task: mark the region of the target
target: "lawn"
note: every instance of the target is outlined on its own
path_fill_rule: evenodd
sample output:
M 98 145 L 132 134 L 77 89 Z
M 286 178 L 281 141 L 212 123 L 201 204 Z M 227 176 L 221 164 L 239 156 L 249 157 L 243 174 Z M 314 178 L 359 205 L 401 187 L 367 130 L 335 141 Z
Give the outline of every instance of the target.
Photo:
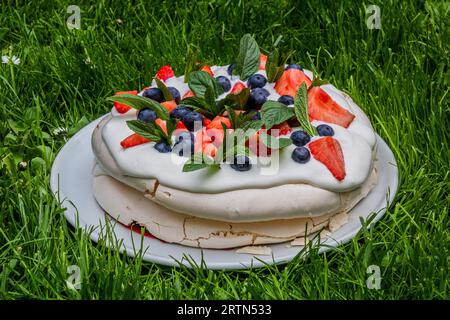
M 0 195 L 0 298 L 67 299 L 417 299 L 449 299 L 449 157 L 450 5 L 436 1 L 343 1 L 227 1 L 131 1 L 124 6 L 124 1 L 77 1 L 81 11 L 81 29 L 69 29 L 66 24 L 68 7 L 73 2 L 37 0 L 24 5 L 25 1 L 3 0 L 0 4 L 0 48 L 3 55 L 20 57 L 20 64 L 0 64 Z M 396 157 L 400 174 L 400 186 L 397 196 L 383 218 L 372 229 L 363 231 L 349 243 L 325 254 L 312 253 L 307 259 L 297 259 L 290 264 L 243 271 L 220 271 L 164 267 L 126 256 L 90 241 L 88 235 L 69 226 L 49 187 L 49 174 L 54 157 L 69 137 L 89 122 L 110 111 L 112 105 L 104 100 L 116 91 L 140 89 L 147 85 L 158 68 L 169 62 L 177 74 L 183 74 L 187 45 L 197 47 L 202 53 L 201 60 L 224 66 L 234 60 L 240 37 L 246 33 L 252 33 L 262 48 L 268 50 L 281 35 L 282 45 L 296 51 L 291 61 L 317 71 L 322 77 L 350 94 L 369 116 L 377 132 L 390 146 Z M 83 283 L 80 290 L 70 290 L 66 284 L 69 265 L 79 265 Z M 366 7 L 371 4 L 379 5 L 381 12 L 381 29 L 368 29 Z M 366 286 L 368 265 L 379 265 L 382 279 L 379 291 Z

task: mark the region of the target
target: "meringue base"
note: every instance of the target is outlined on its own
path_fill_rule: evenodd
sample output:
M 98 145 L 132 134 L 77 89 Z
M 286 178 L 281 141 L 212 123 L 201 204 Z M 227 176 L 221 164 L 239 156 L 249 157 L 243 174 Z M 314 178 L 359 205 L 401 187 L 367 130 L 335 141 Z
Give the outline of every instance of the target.
M 286 219 L 280 219 L 268 221 L 235 223 L 208 219 L 188 215 L 173 211 L 149 199 L 141 192 L 109 176 L 97 163 L 94 168 L 93 189 L 96 200 L 106 213 L 124 225 L 138 224 L 146 228 L 153 236 L 170 243 L 176 243 L 188 246 L 204 248 L 225 249 L 253 245 L 271 244 L 284 242 L 307 236 L 328 227 L 333 222 L 336 215 L 345 213 L 365 197 L 377 182 L 376 168 L 375 167 L 364 188 L 365 192 L 353 197 L 351 206 L 347 205 L 345 211 L 317 216 Z M 334 225 L 334 229 L 341 227 Z

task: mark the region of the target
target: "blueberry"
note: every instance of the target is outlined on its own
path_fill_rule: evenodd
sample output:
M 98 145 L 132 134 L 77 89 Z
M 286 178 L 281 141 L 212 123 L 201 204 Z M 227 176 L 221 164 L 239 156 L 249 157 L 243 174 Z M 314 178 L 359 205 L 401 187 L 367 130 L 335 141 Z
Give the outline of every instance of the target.
M 172 151 L 176 153 L 180 156 L 187 156 L 187 157 L 191 156 L 194 152 L 194 141 L 189 139 L 185 140 L 180 140 L 177 142 L 175 144 Z
M 296 146 L 303 146 L 310 142 L 310 136 L 305 132 L 301 130 L 299 130 L 293 132 L 290 137 L 293 142 Z
M 183 105 L 179 105 L 170 112 L 170 117 L 173 119 L 177 119 L 182 120 L 185 114 L 186 114 L 192 111 L 187 107 Z
M 165 141 L 162 141 L 155 144 L 154 147 L 158 152 L 162 153 L 166 153 L 171 152 L 172 149 L 171 148 Z
M 242 114 L 246 115 L 252 112 L 256 112 L 255 113 L 251 119 L 252 120 L 261 120 L 261 116 L 260 112 L 254 109 L 250 109 L 243 112 L 245 113 Z
M 197 122 L 200 122 L 200 126 L 202 125 L 203 121 L 203 119 L 200 113 L 193 111 L 189 112 L 184 115 L 182 120 L 184 124 L 189 131 L 193 131 L 195 126 L 196 121 Z
M 162 102 L 164 101 L 164 97 L 162 91 L 158 88 L 148 88 L 150 89 L 146 89 L 143 93 L 142 96 L 147 98 L 152 99 L 158 102 Z
M 266 89 L 262 88 L 256 88 L 252 90 L 251 91 L 250 96 L 247 103 L 249 107 L 254 108 L 259 108 L 265 103 L 267 99 L 270 94 Z
M 254 74 L 248 79 L 247 83 L 248 87 L 252 89 L 255 88 L 260 88 L 264 87 L 267 82 L 267 80 L 263 75 L 259 74 Z
M 242 155 L 239 155 L 235 156 L 232 164 L 229 165 L 234 169 L 238 171 L 247 171 L 251 169 L 251 165 L 250 160 L 247 156 Z
M 233 63 L 229 65 L 227 69 L 227 72 L 231 77 L 234 69 L 235 69 L 236 65 L 236 63 Z
M 308 162 L 310 158 L 310 154 L 309 150 L 305 147 L 297 147 L 293 150 L 292 155 L 292 159 L 297 162 L 300 163 L 304 163 Z
M 177 104 L 180 102 L 181 96 L 179 91 L 174 87 L 168 87 L 168 89 L 171 93 L 173 97 L 173 98 Z
M 224 91 L 224 92 L 228 92 L 231 88 L 231 83 L 229 79 L 227 77 L 223 76 L 218 76 L 216 79 L 216 80 L 222 87 Z
M 332 136 L 334 135 L 334 131 L 330 126 L 325 124 L 322 124 L 316 127 L 317 131 L 320 136 Z
M 303 71 L 303 69 L 300 65 L 296 64 L 289 64 L 288 66 L 287 64 L 286 70 L 293 69 L 295 69 Z
M 194 134 L 190 132 L 182 131 L 176 136 L 176 140 L 177 142 L 184 141 L 194 141 L 195 139 Z
M 292 96 L 288 95 L 283 95 L 278 98 L 278 102 L 282 103 L 286 105 L 290 105 L 294 104 L 294 100 Z
M 143 108 L 138 112 L 137 119 L 142 121 L 146 123 L 153 122 L 156 120 L 157 116 L 156 112 L 155 111 L 148 108 Z

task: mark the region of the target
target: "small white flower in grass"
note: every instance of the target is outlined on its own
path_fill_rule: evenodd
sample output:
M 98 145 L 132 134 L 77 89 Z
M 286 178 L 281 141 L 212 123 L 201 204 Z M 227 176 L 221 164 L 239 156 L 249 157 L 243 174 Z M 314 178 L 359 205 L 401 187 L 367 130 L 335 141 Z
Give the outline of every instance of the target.
M 12 64 L 16 65 L 20 64 L 20 58 L 17 57 L 13 55 L 12 57 L 8 56 L 4 55 L 6 56 L 2 56 L 2 63 L 5 64 Z
M 55 128 L 53 131 L 53 135 L 57 136 L 62 134 L 66 134 L 68 130 L 66 129 L 68 128 L 61 127 L 57 127 L 59 128 Z

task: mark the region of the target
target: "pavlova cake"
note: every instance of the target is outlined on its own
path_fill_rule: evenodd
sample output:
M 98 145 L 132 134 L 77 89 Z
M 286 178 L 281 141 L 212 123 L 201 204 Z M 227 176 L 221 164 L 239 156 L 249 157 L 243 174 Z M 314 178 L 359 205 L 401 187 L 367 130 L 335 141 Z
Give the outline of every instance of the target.
M 239 54 L 235 63 L 225 66 L 209 66 L 198 62 L 194 55 L 188 54 L 184 75 L 177 77 L 170 66 L 164 66 L 156 74 L 150 86 L 140 91 L 118 92 L 107 100 L 115 102 L 112 111 L 98 125 L 92 135 L 92 145 L 97 162 L 93 171 L 94 194 L 98 204 L 112 217 L 127 226 L 140 225 L 155 237 L 167 242 L 204 248 L 230 248 L 261 245 L 289 241 L 293 244 L 303 244 L 305 237 L 323 230 L 336 230 L 347 222 L 347 212 L 366 196 L 377 182 L 376 137 L 368 118 L 350 97 L 296 64 L 286 64 L 290 56 L 275 49 L 266 56 L 260 52 L 258 45 L 250 35 L 245 35 L 240 42 Z

